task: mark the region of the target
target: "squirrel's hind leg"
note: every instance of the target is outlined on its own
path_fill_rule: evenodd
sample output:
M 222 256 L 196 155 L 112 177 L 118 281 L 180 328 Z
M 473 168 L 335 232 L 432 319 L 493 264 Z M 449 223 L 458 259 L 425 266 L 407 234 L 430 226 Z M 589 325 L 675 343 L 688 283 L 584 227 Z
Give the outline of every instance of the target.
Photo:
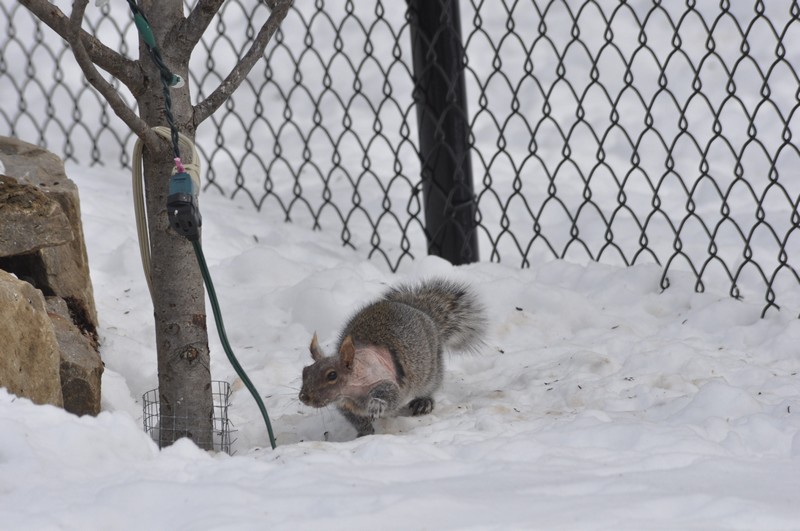
M 412 416 L 419 416 L 431 413 L 434 408 L 434 400 L 430 397 L 420 397 L 412 400 L 409 404 L 409 408 Z

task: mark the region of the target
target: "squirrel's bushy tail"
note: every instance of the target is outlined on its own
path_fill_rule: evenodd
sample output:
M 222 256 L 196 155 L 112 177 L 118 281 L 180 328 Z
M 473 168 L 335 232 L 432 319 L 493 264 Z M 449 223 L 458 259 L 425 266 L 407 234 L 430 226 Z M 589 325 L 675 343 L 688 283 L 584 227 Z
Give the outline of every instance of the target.
M 453 350 L 476 351 L 482 346 L 487 323 L 484 308 L 470 288 L 464 284 L 444 279 L 430 279 L 414 285 L 401 285 L 393 288 L 384 295 L 384 300 L 406 304 L 427 314 L 436 324 L 444 345 Z

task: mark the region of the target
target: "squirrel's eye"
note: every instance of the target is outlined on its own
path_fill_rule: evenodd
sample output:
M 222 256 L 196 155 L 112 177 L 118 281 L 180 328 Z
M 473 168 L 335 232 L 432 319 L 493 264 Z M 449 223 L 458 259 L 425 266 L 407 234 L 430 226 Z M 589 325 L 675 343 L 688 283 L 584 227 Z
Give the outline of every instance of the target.
M 336 380 L 338 376 L 336 372 L 337 371 L 331 370 L 326 375 L 326 379 L 330 382 L 336 381 Z

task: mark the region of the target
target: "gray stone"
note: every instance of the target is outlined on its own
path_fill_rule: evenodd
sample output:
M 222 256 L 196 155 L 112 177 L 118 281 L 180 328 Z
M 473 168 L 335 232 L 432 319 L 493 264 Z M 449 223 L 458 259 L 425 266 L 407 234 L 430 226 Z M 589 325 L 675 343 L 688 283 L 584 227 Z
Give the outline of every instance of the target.
M 17 273 L 19 277 L 30 276 L 37 287 L 46 294 L 58 296 L 64 299 L 69 307 L 73 322 L 96 341 L 97 318 L 80 215 L 80 202 L 77 186 L 66 177 L 63 163 L 58 157 L 40 147 L 12 138 L 0 137 L 0 158 L 5 168 L 5 174 L 14 178 L 20 183 L 33 185 L 58 204 L 68 220 L 73 239 L 65 244 L 43 248 L 31 254 L 0 259 L 0 268 Z M 33 273 L 22 271 L 23 266 L 36 269 Z
M 59 203 L 32 185 L 18 183 L 15 179 L 0 174 L 0 237 L 0 257 L 5 257 L 32 253 L 41 249 L 67 243 L 73 240 L 70 224 Z
M 54 328 L 60 352 L 60 374 L 64 409 L 77 415 L 98 415 L 101 407 L 101 379 L 104 366 L 92 340 L 80 331 L 72 322 L 67 304 L 59 297 L 46 297 L 47 310 Z
M 60 352 L 52 322 L 48 316 L 42 293 L 29 284 L 0 269 L 0 387 L 5 387 L 12 393 L 29 399 L 39 404 L 63 405 L 60 372 Z

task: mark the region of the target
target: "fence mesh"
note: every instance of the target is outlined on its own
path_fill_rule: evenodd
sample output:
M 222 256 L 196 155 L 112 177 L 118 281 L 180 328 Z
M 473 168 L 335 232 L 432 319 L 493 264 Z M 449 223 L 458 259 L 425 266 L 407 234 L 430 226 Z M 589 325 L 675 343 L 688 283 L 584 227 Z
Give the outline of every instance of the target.
M 481 258 L 528 267 L 557 257 L 579 262 L 594 260 L 618 264 L 656 263 L 662 266 L 664 287 L 673 271 L 691 271 L 698 291 L 712 285 L 735 296 L 764 297 L 764 310 L 781 306 L 800 312 L 799 153 L 793 134 L 800 95 L 800 8 L 796 1 L 614 1 L 462 0 L 460 4 L 471 158 L 477 201 L 477 228 Z M 280 212 L 285 219 L 338 233 L 343 243 L 386 262 L 392 270 L 426 250 L 410 30 L 405 2 L 317 0 L 297 3 L 245 84 L 198 132 L 198 145 L 207 169 L 206 188 L 252 203 L 256 209 Z M 0 0 L 0 84 L 4 99 L 0 112 L 0 132 L 41 144 L 69 159 L 87 163 L 126 164 L 132 137 L 85 84 L 66 47 L 16 2 Z M 192 58 L 191 81 L 197 99 L 209 94 L 244 50 L 268 12 L 263 2 L 227 1 Z M 88 28 L 110 47 L 135 54 L 136 34 L 124 5 L 112 4 L 89 14 Z

